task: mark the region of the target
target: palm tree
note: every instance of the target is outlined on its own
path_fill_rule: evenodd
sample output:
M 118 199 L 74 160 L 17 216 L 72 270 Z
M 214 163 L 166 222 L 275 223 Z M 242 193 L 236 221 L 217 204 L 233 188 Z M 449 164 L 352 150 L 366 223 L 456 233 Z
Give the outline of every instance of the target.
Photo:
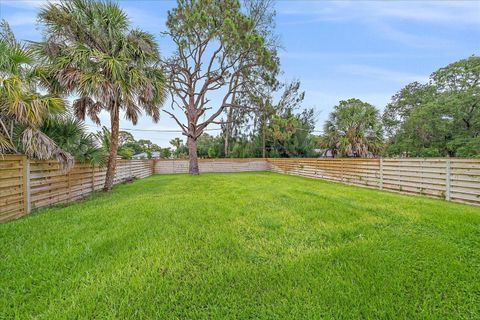
M 379 112 L 374 106 L 358 99 L 349 99 L 339 103 L 331 114 L 325 124 L 324 133 L 320 141 L 321 146 L 331 151 L 334 156 L 339 155 L 353 157 L 368 157 L 372 155 L 377 155 L 381 152 L 383 145 L 383 136 Z
M 170 144 L 176 148 L 177 149 L 178 149 L 182 146 L 183 142 L 184 141 L 177 137 L 175 138 L 170 140 Z
M 64 115 L 49 118 L 40 125 L 40 130 L 48 136 L 63 150 L 68 152 L 78 161 L 82 163 L 88 163 L 94 166 L 104 166 L 107 154 L 103 148 L 98 145 L 96 137 L 93 133 L 87 133 L 87 132 L 84 122 L 68 114 L 62 114 Z
M 173 147 L 174 145 L 175 149 L 174 153 L 177 158 L 182 154 L 180 153 L 186 152 L 186 147 L 183 142 L 183 140 L 177 137 L 175 138 L 170 140 L 169 142 Z
M 103 126 L 100 131 L 95 134 L 95 137 L 98 143 L 104 150 L 109 151 L 109 150 L 111 143 L 111 133 L 107 127 Z
M 33 52 L 16 40 L 6 21 L 0 20 L 0 153 L 16 153 L 23 152 L 30 157 L 43 160 L 57 158 L 63 169 L 68 170 L 73 164 L 73 157 L 59 147 L 50 137 L 40 130 L 39 126 L 50 116 L 64 112 L 66 102 L 56 95 L 38 93 L 37 88 L 41 76 L 34 67 L 35 58 Z
M 158 66 L 160 59 L 157 46 L 153 35 L 136 29 L 131 29 L 127 15 L 115 4 L 110 2 L 87 0 L 63 0 L 57 3 L 50 3 L 41 10 L 38 18 L 44 27 L 44 40 L 34 45 L 35 51 L 43 57 L 45 65 L 42 71 L 51 84 L 50 89 L 68 94 L 75 94 L 79 97 L 72 103 L 75 114 L 80 120 L 88 116 L 96 123 L 100 124 L 99 113 L 103 110 L 110 112 L 111 140 L 104 191 L 111 191 L 115 170 L 119 137 L 119 127 L 120 113 L 124 111 L 126 119 L 136 124 L 142 110 L 156 122 L 159 120 L 160 108 L 165 99 L 165 78 Z

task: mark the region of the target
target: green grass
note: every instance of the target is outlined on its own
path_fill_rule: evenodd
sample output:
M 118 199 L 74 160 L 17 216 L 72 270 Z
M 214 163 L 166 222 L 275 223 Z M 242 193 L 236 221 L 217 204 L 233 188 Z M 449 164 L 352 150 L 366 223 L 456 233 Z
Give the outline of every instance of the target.
M 347 319 L 369 318 L 434 319 L 480 319 L 480 208 L 419 197 L 413 197 L 297 177 L 268 173 L 243 173 L 238 174 L 206 174 L 196 177 L 184 175 L 161 175 L 115 187 L 112 194 L 97 194 L 88 200 L 67 206 L 47 209 L 19 220 L 0 225 L 0 317 L 24 319 L 269 319 L 313 319 L 324 318 Z

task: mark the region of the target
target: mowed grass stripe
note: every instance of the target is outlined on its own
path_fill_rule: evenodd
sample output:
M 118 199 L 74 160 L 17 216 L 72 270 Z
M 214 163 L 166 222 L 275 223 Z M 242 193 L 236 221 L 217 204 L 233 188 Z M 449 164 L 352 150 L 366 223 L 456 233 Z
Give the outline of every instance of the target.
M 87 200 L 67 206 L 45 209 L 19 220 L 0 225 L 0 316 L 7 319 L 133 318 L 170 319 L 235 319 L 400 318 L 453 318 L 474 319 L 480 317 L 480 208 L 419 197 L 407 196 L 310 179 L 265 172 L 259 173 L 184 175 L 159 175 L 116 187 L 111 194 L 96 194 Z

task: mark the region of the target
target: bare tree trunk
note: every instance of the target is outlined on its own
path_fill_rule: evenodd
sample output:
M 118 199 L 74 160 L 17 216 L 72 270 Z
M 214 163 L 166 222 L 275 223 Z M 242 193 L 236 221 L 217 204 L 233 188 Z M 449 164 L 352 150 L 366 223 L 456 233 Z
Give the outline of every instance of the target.
M 226 158 L 228 156 L 229 146 L 229 140 L 231 136 L 231 134 L 233 130 L 233 124 L 232 120 L 233 116 L 233 111 L 232 107 L 230 107 L 227 113 L 226 131 L 225 134 L 225 144 L 224 148 L 225 156 Z M 235 102 L 236 96 L 236 89 L 232 94 L 231 98 L 231 102 L 232 106 Z M 239 77 L 237 76 L 235 80 L 235 87 L 237 86 L 239 81 Z
M 113 110 L 111 112 L 111 139 L 109 151 L 109 156 L 108 160 L 106 176 L 103 191 L 105 192 L 109 192 L 112 190 L 113 182 L 115 174 L 116 162 L 118 148 L 119 130 L 119 114 Z
M 225 126 L 227 126 L 225 131 L 224 140 L 224 155 L 226 159 L 228 157 L 229 141 L 229 131 L 228 124 Z
M 229 142 L 231 135 L 233 125 L 232 120 L 232 116 L 233 112 L 232 108 L 229 108 L 227 115 L 227 119 L 226 126 L 224 141 L 224 149 L 225 157 L 228 157 L 229 149 Z M 232 100 L 233 102 L 233 97 Z
M 263 113 L 262 130 L 262 158 L 266 158 L 266 123 L 265 110 Z
M 265 126 L 264 126 L 262 134 L 262 158 L 266 158 L 266 144 L 265 139 L 266 141 L 265 132 Z
M 188 139 L 189 160 L 189 174 L 192 175 L 199 175 L 198 157 L 197 152 L 197 140 L 190 137 Z

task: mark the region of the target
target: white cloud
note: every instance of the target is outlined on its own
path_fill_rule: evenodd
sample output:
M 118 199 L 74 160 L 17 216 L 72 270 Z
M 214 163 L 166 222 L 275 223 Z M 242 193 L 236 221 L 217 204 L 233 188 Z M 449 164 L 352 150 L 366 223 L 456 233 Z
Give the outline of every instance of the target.
M 371 34 L 376 35 L 390 41 L 413 47 L 436 48 L 453 48 L 457 45 L 451 41 L 432 36 L 428 33 L 423 33 L 421 28 L 417 28 L 414 32 L 409 30 L 410 23 L 419 23 L 423 25 L 446 26 L 450 28 L 480 28 L 480 1 L 344 1 L 300 2 L 278 2 L 279 25 L 284 26 L 304 24 L 312 24 L 320 22 L 353 22 L 370 29 Z
M 35 25 L 37 16 L 34 12 L 30 11 L 25 11 L 23 12 L 19 12 L 6 16 L 2 16 L 2 18 L 6 19 L 10 26 L 13 27 L 29 25 Z
M 388 59 L 399 58 L 406 59 L 404 58 L 413 59 L 437 58 L 440 56 L 450 56 L 449 53 L 444 50 L 439 52 L 431 53 L 416 53 L 394 52 L 333 52 L 311 51 L 290 51 L 287 50 L 279 52 L 279 56 L 282 61 L 287 59 L 290 60 L 312 60 L 335 59 Z
M 422 48 L 434 48 L 443 49 L 453 47 L 456 45 L 451 41 L 445 39 L 432 36 L 431 35 L 417 34 L 412 33 L 403 31 L 393 27 L 387 23 L 382 22 L 380 23 L 373 23 L 372 26 L 377 34 L 387 40 L 392 41 L 403 44 L 408 46 Z
M 338 20 L 374 21 L 394 19 L 415 21 L 419 22 L 448 24 L 453 26 L 474 25 L 480 25 L 480 2 L 476 1 L 331 1 L 327 2 L 280 2 L 278 11 L 279 15 L 309 16 L 313 18 L 307 19 L 302 18 L 293 23 L 308 23 L 329 20 L 327 21 Z
M 459 24 L 464 25 L 468 24 L 473 25 L 480 25 L 480 3 L 477 1 L 411 1 L 406 2 L 394 1 L 389 2 L 377 2 L 369 7 L 373 14 L 380 17 L 387 17 L 405 20 L 411 20 L 423 22 L 438 23 L 445 23 L 451 25 Z
M 420 74 L 416 74 L 383 68 L 374 67 L 367 65 L 353 64 L 348 65 L 341 65 L 337 67 L 337 71 L 346 74 L 354 76 L 360 78 L 364 78 L 377 79 L 383 82 L 391 82 L 404 84 L 416 81 L 423 82 L 428 81 L 428 75 Z
M 355 92 L 357 93 L 349 92 L 335 92 L 316 90 L 306 90 L 306 96 L 311 100 L 316 100 L 321 107 L 322 110 L 327 112 L 322 112 L 323 117 L 328 116 L 329 111 L 342 100 L 347 100 L 351 98 L 357 98 L 361 100 L 372 104 L 378 108 L 381 109 L 387 104 L 391 96 L 391 92 Z
M 326 52 L 302 51 L 298 52 L 294 51 L 281 51 L 279 54 L 280 59 L 305 60 L 333 59 L 342 58 L 342 59 L 347 58 L 389 58 L 397 56 L 401 56 L 399 54 L 385 53 L 367 52 L 363 53 L 337 52 Z
M 45 5 L 49 3 L 53 3 L 60 2 L 57 0 L 0 0 L 0 5 L 3 6 L 15 7 L 16 8 L 32 10 L 36 10 L 40 7 Z

